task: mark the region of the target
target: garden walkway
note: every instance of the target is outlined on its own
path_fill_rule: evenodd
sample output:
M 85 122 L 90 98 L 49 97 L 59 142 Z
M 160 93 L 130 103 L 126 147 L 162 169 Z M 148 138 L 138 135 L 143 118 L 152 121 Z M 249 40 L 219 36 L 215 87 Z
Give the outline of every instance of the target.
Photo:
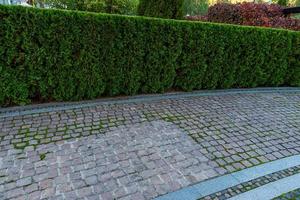
M 224 90 L 210 92 L 176 93 L 165 95 L 150 95 L 127 98 L 116 98 L 74 103 L 61 103 L 0 109 L 0 199 L 101 199 L 105 200 L 116 199 L 140 200 L 145 199 L 236 199 L 289 199 L 300 194 L 300 88 L 271 88 L 270 89 Z

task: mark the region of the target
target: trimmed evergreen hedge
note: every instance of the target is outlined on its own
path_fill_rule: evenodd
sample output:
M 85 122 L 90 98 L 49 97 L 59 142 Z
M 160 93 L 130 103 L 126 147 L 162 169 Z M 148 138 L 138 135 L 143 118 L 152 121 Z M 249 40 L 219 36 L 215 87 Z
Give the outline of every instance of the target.
M 45 101 L 63 101 L 87 99 L 124 94 L 149 93 L 162 92 L 171 88 L 179 88 L 183 90 L 288 85 L 295 86 L 300 86 L 300 33 L 292 31 L 207 23 L 133 17 L 103 14 L 97 14 L 71 11 L 45 10 L 12 6 L 0 6 L 0 105 L 25 104 L 34 100 Z

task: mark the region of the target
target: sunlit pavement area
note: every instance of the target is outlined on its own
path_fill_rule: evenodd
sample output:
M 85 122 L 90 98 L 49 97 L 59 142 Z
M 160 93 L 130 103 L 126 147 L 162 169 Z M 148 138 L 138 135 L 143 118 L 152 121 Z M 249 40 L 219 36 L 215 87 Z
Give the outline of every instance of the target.
M 115 199 L 217 199 L 299 199 L 300 173 L 300 88 L 266 88 L 257 89 L 201 91 L 190 93 L 175 93 L 163 95 L 150 95 L 125 98 L 115 98 L 84 102 L 50 104 L 0 109 L 0 199 Z

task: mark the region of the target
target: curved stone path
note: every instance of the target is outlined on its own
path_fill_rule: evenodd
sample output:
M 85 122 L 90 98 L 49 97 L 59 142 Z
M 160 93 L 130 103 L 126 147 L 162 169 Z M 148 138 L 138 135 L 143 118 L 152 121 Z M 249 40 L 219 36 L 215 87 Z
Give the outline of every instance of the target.
M 237 90 L 142 96 L 125 99 L 114 99 L 66 104 L 52 104 L 4 109 L 0 109 L 0 199 L 141 199 L 152 199 L 204 181 L 273 161 L 300 154 L 300 88 L 279 88 L 277 89 Z M 224 195 L 214 194 L 205 198 L 226 199 L 253 189 L 241 184 L 237 186 L 241 192 L 225 195 L 238 188 L 224 188 Z M 282 172 L 275 172 L 276 176 L 287 178 L 277 174 Z

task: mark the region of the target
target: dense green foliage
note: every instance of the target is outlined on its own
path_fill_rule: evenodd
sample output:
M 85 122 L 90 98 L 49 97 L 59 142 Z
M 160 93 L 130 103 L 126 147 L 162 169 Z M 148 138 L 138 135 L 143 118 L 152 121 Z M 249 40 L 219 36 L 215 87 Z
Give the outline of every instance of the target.
M 203 15 L 207 13 L 209 5 L 208 2 L 208 0 L 184 0 L 183 7 L 183 11 L 184 15 Z
M 300 39 L 299 34 L 293 34 L 293 37 L 292 44 L 293 42 L 291 54 L 289 57 L 289 62 L 290 60 L 289 67 L 289 72 L 287 75 L 288 80 L 285 82 L 287 82 L 292 86 L 300 86 Z
M 278 2 L 277 3 L 282 6 L 287 6 L 288 2 L 288 0 L 278 0 Z
M 41 1 L 45 4 L 46 4 L 54 8 L 73 10 L 85 11 L 96 12 L 108 13 L 123 14 L 129 15 L 136 14 L 138 5 L 139 4 L 139 0 L 39 0 Z
M 300 33 L 283 30 L 182 21 L 135 17 L 67 11 L 38 9 L 8 6 L 0 6 L 0 106 L 29 103 L 33 100 L 46 101 L 62 101 L 88 99 L 111 95 L 162 92 L 171 88 L 177 88 L 186 90 L 240 87 L 270 86 L 287 85 L 300 86 Z
M 142 16 L 157 17 L 161 18 L 176 19 L 181 19 L 183 16 L 183 6 L 184 0 L 140 0 L 140 2 L 138 8 L 138 14 Z

